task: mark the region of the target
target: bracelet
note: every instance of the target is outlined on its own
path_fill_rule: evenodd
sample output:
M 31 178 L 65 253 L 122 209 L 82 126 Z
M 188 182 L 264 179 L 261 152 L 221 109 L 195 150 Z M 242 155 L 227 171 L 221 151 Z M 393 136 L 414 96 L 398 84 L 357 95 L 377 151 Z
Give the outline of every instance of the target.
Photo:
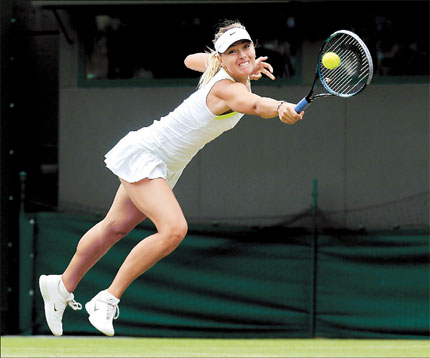
M 279 110 L 281 106 L 281 105 L 285 103 L 285 101 L 281 101 L 278 105 L 277 108 L 277 112 L 279 112 Z

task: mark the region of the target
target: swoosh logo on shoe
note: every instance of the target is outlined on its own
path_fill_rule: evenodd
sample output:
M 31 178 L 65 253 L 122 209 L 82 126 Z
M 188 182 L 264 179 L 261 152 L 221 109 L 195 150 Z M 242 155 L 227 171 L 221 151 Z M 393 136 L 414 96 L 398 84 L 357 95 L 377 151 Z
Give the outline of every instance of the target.
M 58 311 L 55 305 L 55 302 L 53 306 L 55 312 L 57 312 Z
M 98 309 L 99 311 L 99 309 L 96 304 L 95 302 L 94 307 L 94 311 L 95 313 Z

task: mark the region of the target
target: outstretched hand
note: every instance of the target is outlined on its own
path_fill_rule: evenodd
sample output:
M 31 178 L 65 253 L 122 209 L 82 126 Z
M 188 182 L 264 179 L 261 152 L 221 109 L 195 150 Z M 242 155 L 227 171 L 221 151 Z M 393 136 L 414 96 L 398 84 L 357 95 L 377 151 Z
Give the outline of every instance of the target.
M 278 114 L 280 119 L 283 123 L 290 124 L 290 125 L 295 123 L 298 121 L 303 119 L 304 114 L 303 110 L 299 115 L 296 111 L 295 108 L 296 105 L 291 103 L 285 102 L 284 102 L 279 106 L 278 110 Z
M 273 68 L 269 63 L 265 62 L 268 58 L 267 56 L 263 56 L 256 59 L 255 64 L 254 70 L 250 77 L 251 80 L 259 80 L 262 76 L 263 73 L 265 75 L 274 81 L 275 77 L 273 74 Z

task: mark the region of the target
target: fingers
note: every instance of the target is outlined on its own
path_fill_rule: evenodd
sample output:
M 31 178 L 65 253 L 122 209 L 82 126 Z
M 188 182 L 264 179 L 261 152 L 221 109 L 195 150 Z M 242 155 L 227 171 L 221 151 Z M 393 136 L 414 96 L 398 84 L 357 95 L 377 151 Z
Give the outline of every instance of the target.
M 261 72 L 256 72 L 258 73 L 254 73 L 250 75 L 250 79 L 253 80 L 257 80 L 261 78 L 262 76 Z
M 255 69 L 254 73 L 250 76 L 251 79 L 256 80 L 261 79 L 262 75 L 263 74 L 268 77 L 272 80 L 275 80 L 275 76 L 273 74 L 273 68 L 269 63 L 265 62 L 268 58 L 267 56 L 263 56 L 256 59 L 255 64 Z
M 274 81 L 275 77 L 273 74 L 273 68 L 269 63 L 265 62 L 261 62 L 261 66 L 262 66 L 260 73 L 261 72 Z
M 273 68 L 269 63 L 263 62 L 262 61 L 263 66 L 269 70 L 271 74 L 272 72 L 273 74 Z
M 282 122 L 290 125 L 294 124 L 298 121 L 303 119 L 304 114 L 303 110 L 299 115 L 295 110 L 295 106 L 290 103 L 286 103 L 280 107 L 279 112 L 279 117 Z
M 257 60 L 256 58 L 256 63 L 259 63 L 263 61 L 265 61 L 269 58 L 266 56 L 260 56 Z
M 265 69 L 261 70 L 261 73 L 265 74 L 268 77 L 272 80 L 275 80 L 275 76 L 271 73 L 273 72 L 273 68 L 272 68 L 268 70 Z

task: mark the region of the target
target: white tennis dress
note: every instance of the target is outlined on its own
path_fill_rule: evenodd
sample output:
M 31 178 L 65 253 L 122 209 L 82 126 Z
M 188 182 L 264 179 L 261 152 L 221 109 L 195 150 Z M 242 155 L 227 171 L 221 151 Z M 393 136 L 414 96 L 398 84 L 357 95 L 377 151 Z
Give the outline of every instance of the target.
M 244 115 L 240 113 L 234 112 L 219 116 L 212 113 L 207 106 L 206 100 L 209 92 L 216 82 L 225 79 L 235 80 L 222 68 L 208 84 L 199 89 L 182 102 L 175 110 L 159 120 L 155 120 L 152 125 L 136 131 L 131 131 L 122 139 L 106 154 L 105 159 L 106 166 L 117 176 L 130 183 L 144 179 L 165 178 L 172 189 L 186 166 L 201 148 L 224 132 L 233 128 Z

